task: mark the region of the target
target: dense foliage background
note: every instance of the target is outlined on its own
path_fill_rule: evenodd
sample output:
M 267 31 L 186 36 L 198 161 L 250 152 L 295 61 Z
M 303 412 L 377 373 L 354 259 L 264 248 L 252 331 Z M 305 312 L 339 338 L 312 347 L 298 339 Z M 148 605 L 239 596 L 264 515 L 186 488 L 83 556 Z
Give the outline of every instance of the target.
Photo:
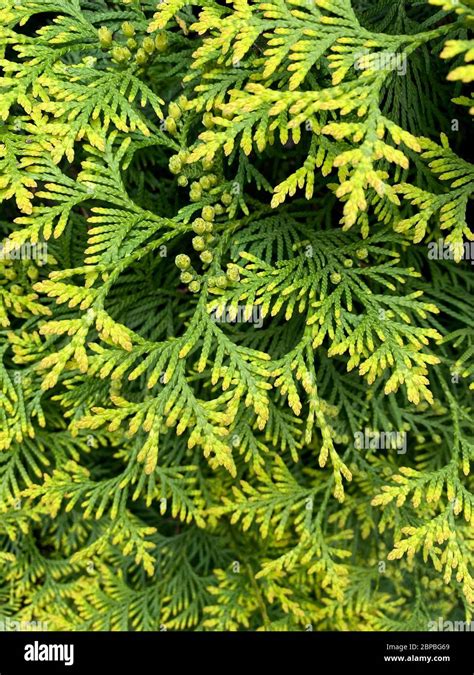
M 469 159 L 474 45 L 468 34 L 474 15 L 472 0 L 233 0 L 226 3 L 213 0 L 0 0 L 0 226 L 3 240 L 0 258 L 0 620 L 39 621 L 56 630 L 428 630 L 434 621 L 471 621 L 474 503 L 469 488 L 469 465 L 474 449 L 472 397 L 474 341 L 474 242 L 466 217 L 474 179 Z

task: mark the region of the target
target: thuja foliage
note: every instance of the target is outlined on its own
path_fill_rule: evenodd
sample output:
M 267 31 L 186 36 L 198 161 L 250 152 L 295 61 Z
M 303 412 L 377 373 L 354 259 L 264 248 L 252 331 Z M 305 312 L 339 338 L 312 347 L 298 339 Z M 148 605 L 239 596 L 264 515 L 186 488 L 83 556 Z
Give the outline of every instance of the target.
M 467 0 L 126 0 L 0 0 L 0 184 L 2 251 L 0 263 L 0 616 L 20 621 L 42 621 L 55 630 L 425 630 L 432 619 L 471 620 L 474 504 L 469 488 L 469 463 L 473 453 L 474 306 L 468 213 L 474 175 L 467 151 L 473 106 L 469 83 L 474 79 L 473 1 Z M 355 438 L 381 439 L 381 433 L 404 444 L 355 443 Z

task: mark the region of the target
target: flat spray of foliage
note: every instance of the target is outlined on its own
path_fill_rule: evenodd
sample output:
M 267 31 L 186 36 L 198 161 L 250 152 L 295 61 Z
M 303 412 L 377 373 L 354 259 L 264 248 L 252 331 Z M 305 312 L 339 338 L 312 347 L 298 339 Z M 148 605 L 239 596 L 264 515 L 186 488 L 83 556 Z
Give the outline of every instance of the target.
M 474 79 L 473 0 L 129 0 L 0 0 L 0 428 L 0 616 L 47 623 L 54 630 L 364 630 L 426 629 L 430 619 L 471 620 L 474 501 L 469 491 L 469 463 L 474 451 L 472 395 L 474 344 L 474 279 L 467 248 L 472 237 L 466 220 L 474 179 L 468 144 L 473 108 L 469 84 Z M 381 437 L 404 440 L 381 448 L 364 441 Z M 429 255 L 440 239 L 451 256 Z

